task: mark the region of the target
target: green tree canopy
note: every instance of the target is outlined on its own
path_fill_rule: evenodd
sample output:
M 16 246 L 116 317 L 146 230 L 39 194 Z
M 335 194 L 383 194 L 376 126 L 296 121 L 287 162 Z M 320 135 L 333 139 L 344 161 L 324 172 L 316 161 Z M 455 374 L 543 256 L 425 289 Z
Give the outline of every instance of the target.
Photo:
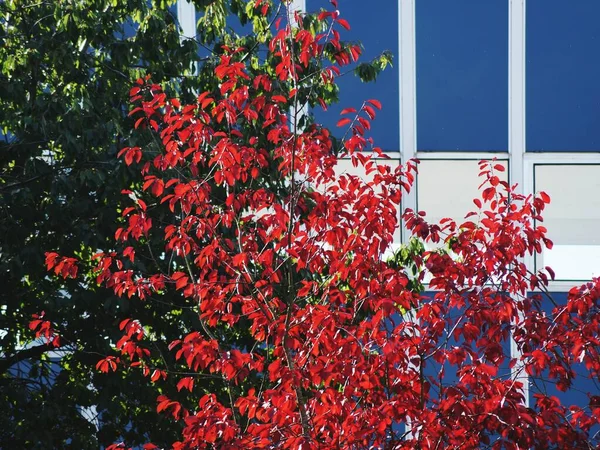
M 128 116 L 128 92 L 135 78 L 150 73 L 179 95 L 188 98 L 207 79 L 193 74 L 199 60 L 198 46 L 202 44 L 207 62 L 225 34 L 220 26 L 198 35 L 197 40 L 181 40 L 174 1 L 118 0 L 39 1 L 35 0 L 11 0 L 0 3 L 0 232 L 0 350 L 0 448 L 94 448 L 123 436 L 140 443 L 151 435 L 159 442 L 170 440 L 175 430 L 166 422 L 158 422 L 148 412 L 155 408 L 155 397 L 133 378 L 106 377 L 90 371 L 99 355 L 105 353 L 115 337 L 101 330 L 110 330 L 130 305 L 107 291 L 76 283 L 62 284 L 46 276 L 43 252 L 54 249 L 87 257 L 98 249 L 110 248 L 121 190 L 131 186 L 130 171 L 116 160 L 116 153 L 130 138 L 132 124 Z M 33 340 L 27 325 L 33 314 L 41 311 L 58 321 L 64 340 L 59 353 Z M 168 318 L 160 326 L 177 329 L 178 314 L 187 313 L 165 299 L 162 304 L 138 307 L 140 313 Z M 212 14 L 216 24 L 221 23 L 227 8 Z

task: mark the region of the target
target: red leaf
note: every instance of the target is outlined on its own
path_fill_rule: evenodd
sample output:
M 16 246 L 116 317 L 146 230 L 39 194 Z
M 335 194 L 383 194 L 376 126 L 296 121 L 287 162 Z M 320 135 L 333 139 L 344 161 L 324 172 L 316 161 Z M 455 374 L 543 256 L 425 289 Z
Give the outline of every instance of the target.
M 287 103 L 287 99 L 284 96 L 280 95 L 274 95 L 272 98 L 272 100 L 276 102 L 285 104 Z
M 179 290 L 185 287 L 188 283 L 189 277 L 182 272 L 176 272 L 170 277 L 175 281 L 176 289 Z
M 194 381 L 194 377 L 183 377 L 177 384 L 177 390 L 180 391 L 185 388 L 191 392 L 193 388 Z
M 545 192 L 541 191 L 543 192 L 540 192 L 540 196 L 542 199 L 544 203 L 549 204 L 551 200 L 549 195 Z
M 349 118 L 341 118 L 337 123 L 337 127 L 342 127 L 352 122 L 351 121 Z
M 367 100 L 367 103 L 369 103 L 379 110 L 383 109 L 382 108 L 382 105 L 380 101 L 373 99 L 369 99 L 371 100 Z
M 121 321 L 119 325 L 119 330 L 123 331 L 122 330 L 131 322 L 131 319 L 125 319 Z
M 364 108 L 365 111 L 371 120 L 375 118 L 376 114 L 373 108 L 367 105 L 365 105 Z
M 341 26 L 347 30 L 350 30 L 350 26 L 348 22 L 344 19 L 337 19 L 337 21 L 340 25 Z
M 365 129 L 370 130 L 371 126 L 370 121 L 362 117 L 358 117 L 358 120 L 359 122 Z
M 96 369 L 104 373 L 108 373 L 110 371 L 116 371 L 117 367 L 118 358 L 114 356 L 109 356 L 99 361 L 96 365 Z
M 48 271 L 52 269 L 54 267 L 59 256 L 57 253 L 53 252 L 46 252 L 45 255 L 45 261 L 46 267 Z

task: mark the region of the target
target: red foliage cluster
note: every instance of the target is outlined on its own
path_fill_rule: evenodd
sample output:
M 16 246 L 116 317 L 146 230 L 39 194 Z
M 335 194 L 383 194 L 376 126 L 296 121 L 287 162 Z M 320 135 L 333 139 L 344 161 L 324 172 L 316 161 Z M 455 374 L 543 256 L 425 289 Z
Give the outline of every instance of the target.
M 29 323 L 29 328 L 34 332 L 37 339 L 41 339 L 50 346 L 55 347 L 61 347 L 61 340 L 55 329 L 54 329 L 50 320 L 44 320 L 45 313 L 43 311 L 39 314 L 34 314 L 31 321 Z
M 126 220 L 115 236 L 125 250 L 97 255 L 96 280 L 121 295 L 143 299 L 173 288 L 197 307 L 201 327 L 169 343 L 175 359 L 194 374 L 213 374 L 227 386 L 238 386 L 235 397 L 201 393 L 197 407 L 190 409 L 162 394 L 157 409 L 184 423 L 183 436 L 173 448 L 279 448 L 302 449 L 349 448 L 587 448 L 598 443 L 592 436 L 600 416 L 598 396 L 591 397 L 589 407 L 564 405 L 555 397 L 538 393 L 532 406 L 526 406 L 521 375 L 543 376 L 563 391 L 572 388 L 575 364 L 583 362 L 593 380 L 599 377 L 599 280 L 571 290 L 567 303 L 544 315 L 539 300 L 527 296 L 528 290 L 544 290 L 554 274 L 548 269 L 529 274 L 522 258 L 552 245 L 543 227 L 535 225 L 549 200 L 546 194 L 524 197 L 497 176 L 504 166 L 481 162 L 482 194 L 463 224 L 445 218 L 440 224 L 427 223 L 424 214 L 406 210 L 402 217 L 415 237 L 447 248 L 412 254 L 410 267 L 381 259 L 393 240 L 402 193 L 412 186 L 416 163 L 411 161 L 395 169 L 374 160 L 380 153 L 364 135 L 381 104 L 371 99 L 360 110 L 346 109 L 338 125 L 350 127 L 343 151 L 368 174 L 368 181 L 336 170 L 336 157 L 329 131 L 316 125 L 297 130 L 287 116 L 297 101 L 297 84 L 312 60 L 322 53 L 325 37 L 286 27 L 279 30 L 268 47 L 276 61 L 275 74 L 249 72 L 238 49 L 226 49 L 215 72 L 220 88 L 199 94 L 196 103 L 182 106 L 149 80 L 139 80 L 131 92 L 136 127 L 151 127 L 162 142 L 162 153 L 153 154 L 137 147 L 123 149 L 120 154 L 127 164 L 141 164 L 144 192 L 124 192 L 135 200 L 122 214 Z M 108 356 L 96 365 L 103 372 L 117 370 L 119 364 L 140 366 L 153 382 L 176 375 L 150 365 L 145 326 L 134 318 L 122 321 L 123 338 L 115 345 L 121 356 Z M 151 234 L 163 236 L 171 264 L 163 271 L 149 274 L 135 271 L 136 247 Z M 255 341 L 253 348 L 237 348 L 214 332 L 220 327 L 238 327 Z M 340 66 L 358 58 L 358 48 L 341 46 L 337 30 L 327 35 L 327 42 L 339 50 L 335 59 Z M 77 275 L 73 260 L 48 253 L 48 268 L 65 277 Z M 197 379 L 190 374 L 181 377 L 177 388 L 196 392 Z M 523 357 L 511 360 L 505 349 L 512 336 Z M 320 17 L 346 29 L 348 25 L 334 11 Z M 433 294 L 425 296 L 414 286 L 426 277 Z M 170 218 L 152 221 L 153 211 L 168 207 Z M 263 135 L 247 135 L 244 125 L 260 124 Z M 325 69 L 324 77 L 335 77 L 339 68 Z M 33 328 L 44 334 L 39 319 Z M 500 374 L 503 365 L 513 370 Z

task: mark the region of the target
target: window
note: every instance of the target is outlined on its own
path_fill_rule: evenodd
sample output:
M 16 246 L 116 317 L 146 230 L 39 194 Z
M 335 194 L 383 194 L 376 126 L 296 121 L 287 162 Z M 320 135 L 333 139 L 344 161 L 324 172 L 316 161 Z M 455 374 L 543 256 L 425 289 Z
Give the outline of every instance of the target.
M 339 158 L 335 171 L 338 176 L 342 174 L 354 175 L 365 181 L 371 181 L 373 178 L 373 173 L 367 176 L 362 166 L 354 167 L 350 159 L 351 158 Z M 390 158 L 388 159 L 375 160 L 379 163 L 388 165 L 393 169 L 397 167 L 400 163 L 399 154 L 389 154 Z M 399 226 L 394 234 L 393 250 L 401 243 L 401 231 Z M 400 209 L 398 212 L 398 222 L 400 225 Z
M 534 188 L 536 192 L 543 191 L 550 195 L 552 201 L 543 212 L 544 222 L 540 224 L 548 228 L 548 236 L 554 243 L 553 249 L 547 249 L 536 258 L 536 270 L 549 265 L 555 272 L 557 279 L 565 281 L 588 280 L 593 276 L 600 276 L 600 237 L 598 233 L 600 226 L 600 164 L 534 164 Z
M 506 151 L 508 144 L 507 136 L 508 128 L 508 32 L 508 1 L 454 0 L 416 1 L 416 61 L 417 83 L 417 149 L 425 151 Z
M 541 394 L 547 396 L 554 396 L 558 398 L 563 406 L 568 407 L 572 405 L 586 408 L 590 403 L 590 398 L 585 394 L 589 392 L 593 393 L 598 391 L 598 385 L 594 378 L 590 376 L 590 372 L 586 368 L 584 363 L 573 364 L 574 373 L 575 377 L 572 380 L 572 388 L 567 392 L 563 392 L 558 389 L 556 385 L 556 380 L 550 377 L 547 368 L 539 376 L 529 375 L 530 393 L 530 405 L 535 406 L 536 402 L 535 394 Z M 540 295 L 542 313 L 551 319 L 555 301 L 559 305 L 567 305 L 567 293 L 563 292 L 550 292 L 552 293 Z M 595 429 L 599 429 L 596 425 Z M 590 435 L 594 435 L 593 431 Z
M 598 22 L 600 3 L 596 0 L 579 0 L 567 3 L 559 0 L 528 0 L 527 5 L 527 151 L 600 151 L 600 61 L 596 56 L 600 50 L 600 28 Z
M 385 51 L 389 51 L 395 56 L 391 67 L 387 66 L 374 82 L 364 83 L 352 73 L 353 65 L 347 70 L 351 71 L 339 77 L 337 81 L 340 89 L 339 103 L 330 106 L 326 113 L 319 108 L 314 109 L 315 120 L 336 132 L 336 123 L 343 108 L 352 107 L 359 109 L 365 100 L 376 99 L 382 103 L 382 110 L 378 112 L 368 135 L 374 139 L 374 145 L 386 151 L 399 151 L 399 91 L 398 64 L 398 3 L 385 0 L 375 0 L 369 4 L 359 0 L 339 0 L 340 17 L 346 19 L 352 28 L 348 31 L 342 30 L 341 39 L 345 41 L 360 41 L 365 49 L 358 62 L 370 62 Z M 315 12 L 321 9 L 332 10 L 332 5 L 326 0 L 307 0 L 307 12 Z
M 484 180 L 478 176 L 479 170 L 478 160 L 435 160 L 431 160 L 421 160 L 419 167 L 419 173 L 417 177 L 417 209 L 427 212 L 425 219 L 431 223 L 439 222 L 443 218 L 450 217 L 460 225 L 463 221 L 464 216 L 471 211 L 478 211 L 473 201 L 474 197 L 479 197 L 478 187 Z M 502 180 L 507 181 L 507 171 L 495 173 Z M 500 161 L 497 163 L 507 166 L 507 161 Z

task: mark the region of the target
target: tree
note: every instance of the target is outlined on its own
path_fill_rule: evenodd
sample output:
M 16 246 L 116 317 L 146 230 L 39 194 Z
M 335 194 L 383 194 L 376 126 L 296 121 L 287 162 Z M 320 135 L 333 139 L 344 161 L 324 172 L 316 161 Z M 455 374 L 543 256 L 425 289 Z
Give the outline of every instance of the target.
M 97 0 L 61 1 L 8 0 L 0 3 L 0 276 L 2 283 L 0 306 L 0 448 L 95 448 L 123 437 L 133 444 L 150 440 L 167 443 L 174 439 L 181 426 L 155 417 L 154 393 L 136 373 L 110 377 L 91 371 L 99 356 L 107 353 L 119 336 L 113 326 L 130 313 L 150 324 L 156 321 L 155 330 L 169 335 L 179 332 L 183 323 L 190 323 L 190 311 L 165 294 L 156 304 L 133 304 L 119 298 L 106 289 L 48 277 L 44 266 L 44 252 L 49 249 L 86 259 L 100 248 L 112 248 L 121 189 L 137 188 L 136 174 L 114 157 L 125 142 L 146 147 L 154 140 L 150 133 L 131 133 L 134 122 L 128 115 L 127 95 L 133 80 L 150 72 L 170 92 L 190 102 L 197 90 L 212 87 L 214 65 L 222 44 L 240 41 L 252 43 L 252 37 L 239 36 L 233 30 L 236 24 L 251 21 L 258 31 L 268 25 L 267 19 L 249 16 L 242 1 L 196 2 L 201 24 L 196 40 L 181 40 L 179 27 L 173 11 L 175 0 L 135 0 L 119 1 Z M 59 348 L 33 341 L 33 333 L 28 326 L 34 313 L 53 320 L 62 337 Z M 148 243 L 160 252 L 163 246 L 158 240 Z
M 473 201 L 477 209 L 460 224 L 446 218 L 439 224 L 428 224 L 423 213 L 406 210 L 402 218 L 416 239 L 385 261 L 382 256 L 391 244 L 403 191 L 411 189 L 416 165 L 411 160 L 395 170 L 375 159 L 386 157 L 366 136 L 381 104 L 367 99 L 359 109 L 346 108 L 338 124 L 348 130 L 339 144 L 326 129 L 305 119 L 305 105 L 317 104 L 345 66 L 359 57 L 359 47 L 340 42 L 340 33 L 350 25 L 335 11 L 286 18 L 277 28 L 262 59 L 251 58 L 245 47 L 224 46 L 214 71 L 217 81 L 190 103 L 181 102 L 148 77 L 140 78 L 130 92 L 136 129 L 155 135 L 157 145 L 128 145 L 118 153 L 128 166 L 138 166 L 143 185 L 123 191 L 130 204 L 122 210 L 115 245 L 86 259 L 49 252 L 46 256 L 47 269 L 85 288 L 101 283 L 131 303 L 154 304 L 166 298 L 193 312 L 174 337 L 133 312 L 118 324 L 123 336 L 96 366 L 103 373 L 138 370 L 157 387 L 157 410 L 184 426 L 175 448 L 593 448 L 599 444 L 595 432 L 600 415 L 599 396 L 589 392 L 589 405 L 563 405 L 557 397 L 539 392 L 530 408 L 525 403 L 520 371 L 567 392 L 572 389 L 576 364 L 583 363 L 589 379 L 598 380 L 600 366 L 598 333 L 599 279 L 572 289 L 565 304 L 556 304 L 549 315 L 541 309 L 547 298 L 527 296 L 528 290 L 545 290 L 553 274 L 550 268 L 529 274 L 521 258 L 552 245 L 543 227 L 535 225 L 549 201 L 547 194 L 524 197 L 497 175 L 504 167 L 493 162 L 481 162 L 482 196 Z M 30 325 L 50 346 L 61 336 L 50 319 L 37 317 Z M 370 176 L 369 180 L 336 171 L 337 153 L 345 153 Z M 512 336 L 523 357 L 511 360 L 505 350 Z M 260 0 L 249 5 L 265 17 L 274 5 Z M 179 392 L 166 393 L 163 387 L 174 378 Z M 422 285 L 426 278 L 434 294 L 424 295 Z M 441 248 L 424 251 L 419 239 Z M 161 252 L 148 243 L 163 240 Z M 511 370 L 504 376 L 498 370 L 504 365 Z

